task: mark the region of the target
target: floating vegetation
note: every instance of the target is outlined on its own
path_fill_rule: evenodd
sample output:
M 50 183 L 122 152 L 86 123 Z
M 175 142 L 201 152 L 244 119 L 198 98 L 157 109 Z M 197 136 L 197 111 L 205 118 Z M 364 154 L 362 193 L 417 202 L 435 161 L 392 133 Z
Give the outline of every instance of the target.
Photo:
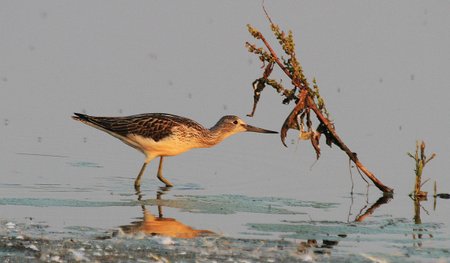
M 236 239 L 223 237 L 204 237 L 193 239 L 179 239 L 163 238 L 156 236 L 147 236 L 136 239 L 118 236 L 105 238 L 105 234 L 99 233 L 98 239 L 76 235 L 59 238 L 47 238 L 49 233 L 37 235 L 32 234 L 34 226 L 21 225 L 12 231 L 0 226 L 0 262 L 28 262 L 32 261 L 47 262 L 180 262 L 296 262 L 305 260 L 305 255 L 297 252 L 297 246 L 295 242 L 275 240 Z M 18 232 L 23 233 L 19 237 Z

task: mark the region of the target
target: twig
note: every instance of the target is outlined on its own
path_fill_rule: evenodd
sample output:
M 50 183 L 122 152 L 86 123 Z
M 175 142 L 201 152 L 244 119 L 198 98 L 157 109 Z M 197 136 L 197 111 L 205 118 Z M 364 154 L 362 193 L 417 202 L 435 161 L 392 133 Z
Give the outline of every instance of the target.
M 408 152 L 407 155 L 413 159 L 414 159 L 415 163 L 415 185 L 413 190 L 410 196 L 414 196 L 414 198 L 426 198 L 427 194 L 427 192 L 421 190 L 421 188 L 429 179 L 425 180 L 423 183 L 421 182 L 422 178 L 422 173 L 424 168 L 427 163 L 433 159 L 436 155 L 434 152 L 431 157 L 427 158 L 425 154 L 425 142 L 423 141 L 417 141 L 416 144 L 416 150 L 414 155 Z
M 354 183 L 353 178 L 351 163 L 351 159 L 349 159 L 349 171 L 351 182 L 351 195 L 353 196 Z

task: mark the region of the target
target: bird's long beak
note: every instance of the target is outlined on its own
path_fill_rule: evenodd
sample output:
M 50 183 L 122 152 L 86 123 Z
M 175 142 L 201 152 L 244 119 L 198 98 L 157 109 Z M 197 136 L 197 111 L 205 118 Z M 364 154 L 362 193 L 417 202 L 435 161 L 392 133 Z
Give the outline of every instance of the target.
M 264 133 L 270 133 L 275 134 L 279 132 L 264 129 L 253 126 L 246 124 L 244 125 L 243 125 L 247 132 L 251 132 Z

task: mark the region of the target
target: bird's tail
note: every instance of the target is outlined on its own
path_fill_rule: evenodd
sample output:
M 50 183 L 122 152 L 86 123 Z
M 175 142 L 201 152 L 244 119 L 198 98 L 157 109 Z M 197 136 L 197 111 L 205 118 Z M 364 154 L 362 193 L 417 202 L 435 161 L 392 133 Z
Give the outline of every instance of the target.
M 92 121 L 89 115 L 84 114 L 75 112 L 73 114 L 76 116 L 72 116 L 72 119 L 83 122 L 84 123 L 89 124 L 87 123 L 92 123 Z
M 89 116 L 85 114 L 78 113 L 74 113 L 75 116 L 73 116 L 71 117 L 75 120 L 82 121 L 89 121 Z
M 96 128 L 106 128 L 98 121 L 98 117 L 88 116 L 90 115 L 79 113 L 74 113 L 75 116 L 72 116 L 73 119 L 81 122 L 90 126 L 92 126 Z

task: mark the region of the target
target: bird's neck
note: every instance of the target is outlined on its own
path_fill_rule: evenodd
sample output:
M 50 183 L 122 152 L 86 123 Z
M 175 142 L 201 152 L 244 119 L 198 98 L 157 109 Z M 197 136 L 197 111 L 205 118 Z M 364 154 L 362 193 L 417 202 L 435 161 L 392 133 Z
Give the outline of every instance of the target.
M 205 129 L 204 132 L 203 136 L 201 136 L 201 140 L 204 147 L 211 147 L 221 142 L 232 134 L 228 133 L 224 133 L 222 129 L 219 126 L 215 125 L 209 129 Z

